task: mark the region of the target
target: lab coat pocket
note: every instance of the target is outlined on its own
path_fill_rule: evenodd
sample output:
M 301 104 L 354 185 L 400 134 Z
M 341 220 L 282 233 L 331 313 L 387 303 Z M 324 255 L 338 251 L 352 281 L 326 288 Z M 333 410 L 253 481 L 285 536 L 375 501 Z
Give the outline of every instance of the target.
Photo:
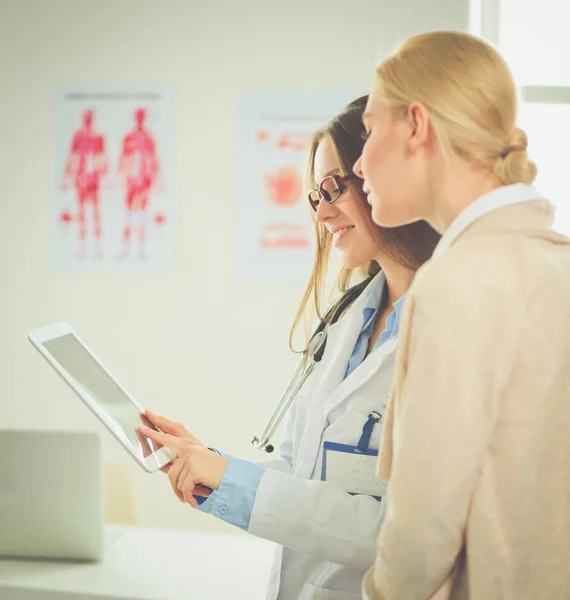
M 337 590 L 333 590 L 319 587 L 311 583 L 305 583 L 297 600 L 361 600 L 361 592 L 349 592 Z
M 382 416 L 372 429 L 368 447 L 377 450 L 379 446 L 383 425 L 385 407 L 376 403 L 373 409 L 366 410 L 369 407 L 361 407 L 347 406 L 342 414 L 333 415 L 329 424 L 324 431 L 322 439 L 322 443 L 329 441 L 346 444 L 357 445 L 362 437 L 364 427 L 368 420 L 372 411 L 374 410 Z

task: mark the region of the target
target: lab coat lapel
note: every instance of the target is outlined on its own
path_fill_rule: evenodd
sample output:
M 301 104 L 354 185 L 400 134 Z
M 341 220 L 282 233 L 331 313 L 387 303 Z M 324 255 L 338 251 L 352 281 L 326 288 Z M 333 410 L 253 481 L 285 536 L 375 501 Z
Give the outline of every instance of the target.
M 327 344 L 318 384 L 315 389 L 315 395 L 321 398 L 326 398 L 337 388 L 342 381 L 351 355 L 362 325 L 362 310 L 354 305 L 346 316 L 330 327 L 327 338 Z
M 341 319 L 329 328 L 327 339 L 327 344 L 319 372 L 319 378 L 315 384 L 306 415 L 306 421 L 301 440 L 295 474 L 304 478 L 310 478 L 318 455 L 322 435 L 325 425 L 323 417 L 323 404 L 326 398 L 332 393 L 342 380 L 355 343 L 359 333 L 362 320 L 361 312 L 353 305 L 356 310 L 351 310 Z
M 301 477 L 310 478 L 318 455 L 323 430 L 326 426 L 323 409 L 326 400 L 332 395 L 342 382 L 349 360 L 362 327 L 362 311 L 369 293 L 370 286 L 360 296 L 337 323 L 329 327 L 325 352 L 319 370 L 319 377 L 315 385 L 310 403 L 306 416 L 306 425 L 303 432 L 299 450 L 296 474 Z
M 327 344 L 321 368 L 321 372 L 318 383 L 315 389 L 315 396 L 321 399 L 328 398 L 342 384 L 345 373 L 363 324 L 363 310 L 372 289 L 376 284 L 379 278 L 384 278 L 383 273 L 379 273 L 338 321 L 328 329 Z
M 376 350 L 369 355 L 364 362 L 355 369 L 334 391 L 327 399 L 324 405 L 324 420 L 328 424 L 330 414 L 352 395 L 358 388 L 362 386 L 389 360 L 394 360 L 395 351 L 397 340 L 395 337 L 386 342 Z

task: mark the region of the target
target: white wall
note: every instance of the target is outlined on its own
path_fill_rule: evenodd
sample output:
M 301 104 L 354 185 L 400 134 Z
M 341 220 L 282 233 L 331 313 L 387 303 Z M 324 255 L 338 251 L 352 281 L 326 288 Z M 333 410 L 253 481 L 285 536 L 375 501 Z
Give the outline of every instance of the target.
M 533 0 L 501 0 L 499 26 L 499 48 L 508 60 L 518 86 L 525 87 L 543 88 L 543 95 L 549 99 L 548 103 L 536 103 L 522 102 L 519 111 L 519 125 L 527 132 L 529 139 L 529 157 L 537 163 L 538 173 L 535 185 L 557 207 L 554 225 L 555 230 L 570 236 L 570 181 L 568 177 L 568 167 L 570 160 L 568 141 L 570 134 L 570 68 L 568 62 L 570 55 L 570 38 L 568 34 L 568 18 L 570 6 L 559 0 L 542 0 L 539 9 Z M 527 43 L 532 38 L 533 44 Z
M 107 462 L 123 464 L 132 479 L 139 521 L 144 525 L 219 529 L 227 527 L 177 502 L 162 475 L 147 476 L 122 451 L 24 340 L 26 330 L 60 319 L 69 320 L 140 402 L 185 423 L 207 443 L 246 457 L 257 456 L 248 441 L 262 427 L 287 382 L 297 359 L 287 349 L 288 332 L 304 284 L 243 284 L 234 276 L 236 149 L 236 106 L 240 93 L 251 88 L 290 89 L 353 89 L 355 97 L 368 89 L 373 67 L 381 53 L 409 34 L 433 28 L 467 28 L 468 6 L 464 0 L 351 0 L 290 0 L 286 2 L 219 0 L 205 2 L 137 0 L 1 0 L 0 5 L 0 322 L 0 427 L 98 429 L 102 434 Z M 53 85 L 164 85 L 174 89 L 176 114 L 176 263 L 173 275 L 161 277 L 64 276 L 53 271 L 50 251 L 53 177 L 51 147 L 50 96 Z

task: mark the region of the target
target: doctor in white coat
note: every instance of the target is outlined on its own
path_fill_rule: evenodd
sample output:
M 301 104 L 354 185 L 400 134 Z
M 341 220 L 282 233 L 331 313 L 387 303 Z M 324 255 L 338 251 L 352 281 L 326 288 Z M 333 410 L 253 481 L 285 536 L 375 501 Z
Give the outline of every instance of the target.
M 363 148 L 365 133 L 362 118 L 366 97 L 352 103 L 326 127 L 314 136 L 307 170 L 314 189 L 307 195 L 316 220 L 317 250 L 314 271 L 293 327 L 297 325 L 312 295 L 317 306 L 332 244 L 342 252 L 343 269 L 338 278 L 339 289 L 344 295 L 356 268 L 363 272 L 359 282 L 361 292 L 337 322 L 329 326 L 324 357 L 307 380 L 287 415 L 285 437 L 277 459 L 256 463 L 225 455 L 207 448 L 182 425 L 148 411 L 145 415 L 166 434 L 141 427 L 141 433 L 176 451 L 179 457 L 166 470 L 177 498 L 260 537 L 278 542 L 279 546 L 267 598 L 283 600 L 334 599 L 359 599 L 363 574 L 374 562 L 376 541 L 386 510 L 385 484 L 375 478 L 375 465 L 394 369 L 395 349 L 403 301 L 417 269 L 429 258 L 440 236 L 424 221 L 387 231 L 373 223 L 361 180 L 352 175 L 352 168 Z

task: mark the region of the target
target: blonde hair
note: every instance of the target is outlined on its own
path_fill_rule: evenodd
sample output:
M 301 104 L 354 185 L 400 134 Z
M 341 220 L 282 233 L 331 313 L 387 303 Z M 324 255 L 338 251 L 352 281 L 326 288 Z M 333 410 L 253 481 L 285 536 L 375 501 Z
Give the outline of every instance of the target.
M 383 98 L 392 108 L 405 110 L 414 101 L 421 102 L 429 111 L 431 124 L 446 156 L 453 152 L 478 164 L 488 166 L 504 184 L 533 182 L 537 172 L 536 166 L 527 156 L 528 139 L 525 132 L 516 126 L 517 95 L 513 77 L 505 61 L 497 51 L 487 43 L 467 33 L 448 31 L 440 31 L 415 36 L 409 39 L 391 56 L 386 59 L 376 70 Z

